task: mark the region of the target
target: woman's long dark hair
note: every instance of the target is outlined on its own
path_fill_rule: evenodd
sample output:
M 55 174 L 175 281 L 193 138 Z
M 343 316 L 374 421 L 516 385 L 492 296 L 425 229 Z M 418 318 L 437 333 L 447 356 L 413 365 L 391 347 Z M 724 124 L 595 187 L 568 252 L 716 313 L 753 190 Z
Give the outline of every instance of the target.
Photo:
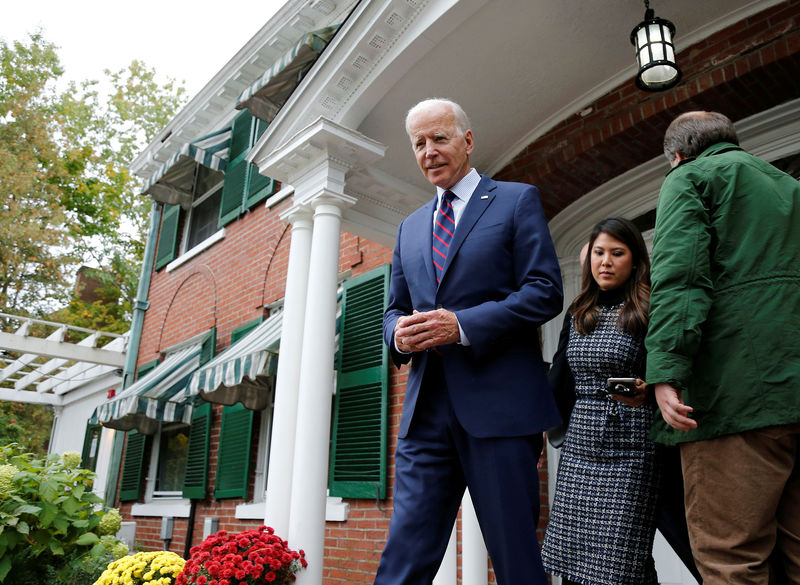
M 620 329 L 634 337 L 643 337 L 647 330 L 650 292 L 650 261 L 646 246 L 640 231 L 631 221 L 623 218 L 608 218 L 599 222 L 593 229 L 590 236 L 587 256 L 583 262 L 581 290 L 570 306 L 576 329 L 582 336 L 590 333 L 596 328 L 600 312 L 598 301 L 600 289 L 592 274 L 591 265 L 591 255 L 595 240 L 600 234 L 604 233 L 625 244 L 631 250 L 633 263 L 631 275 L 622 286 L 624 294 L 624 303 L 620 312 L 618 324 Z

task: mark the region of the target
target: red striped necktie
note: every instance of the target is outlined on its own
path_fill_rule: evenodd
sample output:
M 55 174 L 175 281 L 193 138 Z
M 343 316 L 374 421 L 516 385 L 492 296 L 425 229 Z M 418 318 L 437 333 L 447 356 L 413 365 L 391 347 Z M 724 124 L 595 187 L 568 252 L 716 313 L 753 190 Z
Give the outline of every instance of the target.
M 455 197 L 454 193 L 448 190 L 443 193 L 441 203 L 435 215 L 433 231 L 432 253 L 432 257 L 437 283 L 441 281 L 443 270 L 455 229 L 455 217 L 452 202 Z

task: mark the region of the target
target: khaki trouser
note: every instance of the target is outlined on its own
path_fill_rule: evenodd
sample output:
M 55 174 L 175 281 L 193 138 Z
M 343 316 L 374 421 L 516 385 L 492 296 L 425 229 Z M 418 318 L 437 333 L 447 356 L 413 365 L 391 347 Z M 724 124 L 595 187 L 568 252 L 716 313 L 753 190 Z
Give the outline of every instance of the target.
M 705 584 L 766 585 L 770 583 L 800 583 L 800 424 L 771 427 L 680 445 L 685 489 L 686 511 L 692 549 Z

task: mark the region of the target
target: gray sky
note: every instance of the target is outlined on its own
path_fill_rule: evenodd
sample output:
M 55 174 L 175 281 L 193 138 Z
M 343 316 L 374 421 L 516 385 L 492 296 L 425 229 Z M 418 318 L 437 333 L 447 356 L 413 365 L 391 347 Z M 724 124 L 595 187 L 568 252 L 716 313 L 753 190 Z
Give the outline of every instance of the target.
M 15 0 L 4 3 L 0 20 L 0 37 L 9 43 L 24 39 L 40 25 L 45 38 L 60 47 L 58 52 L 67 79 L 78 81 L 86 79 L 101 79 L 105 68 L 115 71 L 126 68 L 133 59 L 139 59 L 156 70 L 162 83 L 167 76 L 184 82 L 191 99 L 273 15 L 286 0 L 241 0 L 231 3 L 202 0 L 140 0 L 125 3 L 114 0 L 79 0 L 75 2 L 60 0 Z

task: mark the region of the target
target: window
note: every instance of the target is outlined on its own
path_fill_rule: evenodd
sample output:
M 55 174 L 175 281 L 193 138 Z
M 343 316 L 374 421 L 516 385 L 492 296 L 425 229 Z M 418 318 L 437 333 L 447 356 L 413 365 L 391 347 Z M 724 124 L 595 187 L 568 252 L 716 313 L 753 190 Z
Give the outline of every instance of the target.
M 174 496 L 181 495 L 187 458 L 189 439 L 189 425 L 170 425 L 168 429 L 162 428 L 161 432 L 156 438 L 158 445 L 158 459 L 156 479 L 153 496 Z
M 197 200 L 195 201 L 187 219 L 187 236 L 183 250 L 184 252 L 193 248 L 214 234 L 218 229 L 218 222 L 219 208 L 221 200 L 222 189 L 220 184 Z
M 128 432 L 122 470 L 120 501 L 136 501 L 141 499 L 141 487 L 145 484 L 145 502 L 186 498 L 205 498 L 208 466 L 207 464 L 212 411 L 210 405 L 198 399 L 193 406 L 190 424 L 182 422 L 160 422 L 156 432 L 150 437 L 134 430 Z M 206 363 L 213 355 L 217 331 L 213 329 L 206 333 L 200 349 L 200 364 Z M 138 378 L 148 373 L 159 364 L 157 360 L 140 366 Z M 149 464 L 145 482 L 144 469 L 146 458 Z
M 81 467 L 92 471 L 96 470 L 102 426 L 98 424 L 88 424 L 86 430 L 84 443 L 82 451 L 81 463 Z

